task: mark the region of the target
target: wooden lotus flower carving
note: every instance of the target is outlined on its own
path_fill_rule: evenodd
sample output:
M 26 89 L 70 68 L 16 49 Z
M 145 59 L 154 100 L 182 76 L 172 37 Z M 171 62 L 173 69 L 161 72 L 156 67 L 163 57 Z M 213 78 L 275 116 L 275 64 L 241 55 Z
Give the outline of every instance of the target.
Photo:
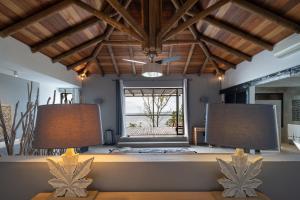
M 52 185 L 55 189 L 55 196 L 58 197 L 64 196 L 67 197 L 86 197 L 87 193 L 86 188 L 92 183 L 92 179 L 85 178 L 91 170 L 91 165 L 94 158 L 91 158 L 83 162 L 78 162 L 78 155 L 72 156 L 74 157 L 68 156 L 63 156 L 62 162 L 57 162 L 51 159 L 47 159 L 49 168 L 51 174 L 56 177 L 48 181 L 50 185 Z
M 226 178 L 222 178 L 217 181 L 224 187 L 223 197 L 232 197 L 243 198 L 248 196 L 250 197 L 257 196 L 255 190 L 258 186 L 262 184 L 262 181 L 256 178 L 255 177 L 261 172 L 262 160 L 264 160 L 260 157 L 253 162 L 248 162 L 248 156 L 244 154 L 245 155 L 232 155 L 232 162 L 228 163 L 220 159 L 217 160 L 221 168 L 221 172 L 226 176 Z

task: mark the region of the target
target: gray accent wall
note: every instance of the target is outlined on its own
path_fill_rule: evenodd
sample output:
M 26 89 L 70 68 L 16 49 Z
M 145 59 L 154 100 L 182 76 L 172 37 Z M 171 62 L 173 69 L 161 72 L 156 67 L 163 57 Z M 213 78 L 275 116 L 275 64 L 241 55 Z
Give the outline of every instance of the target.
M 191 133 L 193 126 L 204 126 L 205 106 L 205 102 L 216 103 L 222 102 L 219 94 L 220 84 L 217 78 L 214 75 L 209 74 L 200 76 L 194 75 L 188 75 L 184 77 L 179 75 L 167 76 L 155 79 L 149 79 L 141 77 L 123 76 L 119 78 L 129 82 L 131 87 L 139 87 L 147 85 L 149 87 L 159 87 L 158 82 L 160 82 L 161 86 L 171 86 L 167 83 L 177 83 L 185 78 L 189 79 L 189 95 L 188 99 L 189 107 L 189 132 Z M 83 82 L 81 95 L 83 103 L 99 103 L 101 107 L 103 123 L 103 130 L 109 129 L 116 130 L 116 85 L 115 81 L 118 77 L 114 76 L 106 76 L 102 77 L 99 75 L 93 75 Z

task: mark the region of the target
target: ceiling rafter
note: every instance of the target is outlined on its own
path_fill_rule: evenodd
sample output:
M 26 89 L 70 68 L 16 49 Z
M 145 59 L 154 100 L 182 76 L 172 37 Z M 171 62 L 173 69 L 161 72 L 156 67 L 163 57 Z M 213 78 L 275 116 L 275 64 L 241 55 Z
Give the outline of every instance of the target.
M 228 61 L 222 58 L 218 57 L 214 55 L 212 55 L 209 57 L 217 62 L 220 62 L 231 68 L 236 69 L 236 65 L 235 64 Z
M 128 12 L 118 1 L 114 0 L 107 0 L 107 1 L 118 13 L 128 24 L 131 28 L 135 31 L 145 40 L 147 40 L 148 36 L 148 35 L 145 31 L 133 18 Z
M 156 29 L 154 44 L 154 53 L 160 54 L 162 46 L 170 46 L 169 50 L 169 54 L 174 45 L 199 45 L 207 58 L 204 60 L 200 58 L 202 64 L 199 68 L 199 74 L 208 67 L 211 62 L 217 73 L 225 71 L 217 65 L 222 64 L 234 68 L 236 64 L 230 62 L 232 55 L 250 61 L 257 49 L 254 45 L 261 47 L 268 50 L 272 50 L 274 45 L 261 37 L 256 36 L 220 18 L 215 18 L 205 13 L 211 8 L 211 12 L 216 10 L 226 3 L 230 2 L 244 10 L 243 13 L 247 11 L 253 15 L 257 14 L 272 22 L 276 23 L 276 31 L 284 37 L 291 33 L 286 28 L 290 29 L 300 34 L 300 24 L 265 7 L 260 7 L 254 4 L 250 1 L 236 0 L 223 0 L 211 1 L 216 3 L 202 11 L 198 11 L 195 6 L 193 9 L 185 7 L 196 0 L 177 0 L 181 6 L 177 7 L 177 12 L 172 16 L 170 11 L 168 15 L 169 19 L 167 26 L 161 27 L 153 22 Z M 120 30 L 124 34 L 131 36 L 134 40 L 110 40 L 102 34 L 94 37 L 88 41 L 80 40 L 82 43 L 74 47 L 70 44 L 65 45 L 71 49 L 64 52 L 58 51 L 62 53 L 51 59 L 58 59 L 56 62 L 95 45 L 93 52 L 91 55 L 67 66 L 68 69 L 75 69 L 78 65 L 77 71 L 87 72 L 95 69 L 89 69 L 89 65 L 96 60 L 103 46 L 111 47 L 118 46 L 128 46 L 128 51 L 134 46 L 141 46 L 146 53 L 145 49 L 149 43 L 146 42 L 149 31 L 145 26 L 144 30 L 130 14 L 119 2 L 125 2 L 127 1 L 109 0 L 104 4 L 109 8 L 108 12 L 102 9 L 96 9 L 84 1 L 76 0 L 61 0 L 35 13 L 9 25 L 0 30 L 0 36 L 5 37 L 17 33 L 18 35 L 12 37 L 21 38 L 27 36 L 25 31 L 29 31 L 33 35 L 32 41 L 39 41 L 31 47 L 32 52 L 37 52 L 60 41 L 73 34 L 103 21 L 107 22 L 106 36 L 108 35 L 109 30 L 113 31 L 115 27 Z M 92 18 L 80 18 L 84 21 L 56 33 L 54 28 L 47 24 L 42 23 L 35 27 L 29 26 L 57 13 L 66 8 L 71 5 L 75 5 L 92 14 Z M 197 17 L 204 22 L 250 42 L 254 44 L 251 48 L 237 49 L 222 42 L 220 38 L 213 38 L 209 35 L 204 35 L 197 30 L 194 21 Z M 169 39 L 173 33 L 184 26 L 188 27 L 196 40 L 189 39 L 179 40 Z M 215 49 L 208 49 L 212 46 L 222 49 L 231 54 L 227 61 L 222 53 L 215 55 L 213 54 Z M 41 42 L 33 36 L 39 33 L 46 34 L 48 28 L 52 35 Z M 130 23 L 129 27 L 117 20 L 123 17 L 125 22 Z M 157 39 L 158 30 L 163 36 L 164 41 Z M 184 22 L 179 23 L 177 27 L 173 27 L 181 17 Z M 50 55 L 54 54 L 56 47 L 53 45 L 53 50 L 49 49 Z M 278 42 L 275 36 L 268 40 Z M 75 56 L 63 61 L 75 60 Z M 166 73 L 170 73 L 169 64 Z M 187 72 L 186 64 L 183 71 Z M 244 52 L 254 52 L 249 55 Z M 294 1 L 291 5 L 298 5 Z M 131 72 L 135 73 L 133 67 Z M 259 26 L 259 28 L 264 28 L 264 26 Z M 163 29 L 168 30 L 163 33 Z M 85 33 L 79 33 L 81 34 L 88 35 Z M 162 2 L 160 0 L 154 2 Z M 124 27 L 128 29 L 123 30 Z M 168 40 L 165 39 L 169 36 Z
M 100 42 L 104 40 L 106 35 L 106 30 L 104 33 L 99 36 L 96 37 L 81 44 L 72 48 L 69 50 L 63 53 L 56 56 L 52 59 L 52 62 L 55 63 L 60 61 L 82 50 L 92 46 L 93 45 L 98 42 Z
M 129 28 L 124 25 L 120 23 L 116 20 L 107 15 L 102 12 L 95 9 L 89 5 L 81 1 L 75 1 L 74 3 L 78 6 L 90 13 L 102 20 L 105 21 L 112 26 L 117 29 L 121 31 L 122 32 L 126 33 L 136 39 L 140 41 L 143 41 L 143 38 L 138 35 L 133 29 Z
M 130 40 L 107 40 L 109 41 L 104 41 L 102 42 L 104 46 L 105 45 L 118 46 L 142 46 L 142 43 L 140 41 Z
M 183 74 L 185 75 L 186 74 L 191 60 L 193 53 L 194 52 L 195 44 L 192 44 L 190 48 L 186 62 L 184 68 Z
M 88 62 L 95 59 L 97 57 L 101 50 L 103 46 L 104 45 L 99 45 L 99 43 L 103 43 L 105 41 L 101 40 L 100 42 L 98 41 L 92 41 L 95 43 L 99 42 L 98 43 L 95 48 L 97 48 L 97 50 L 93 52 L 97 52 L 99 53 L 95 55 L 93 54 L 76 62 L 77 63 L 70 64 L 72 65 L 67 66 L 67 69 L 72 69 L 79 65 L 83 64 L 84 62 Z M 112 33 L 113 33 L 114 29 L 114 27 L 109 25 L 106 29 L 105 32 L 106 32 L 105 39 L 106 40 L 108 40 Z M 133 1 L 131 0 L 127 0 L 124 7 L 127 9 L 130 4 Z M 116 19 L 117 22 L 120 21 L 121 17 L 119 14 Z
M 88 62 L 95 59 L 96 58 L 92 56 L 94 55 L 91 55 L 85 58 L 75 62 L 76 63 L 69 64 L 71 65 L 66 66 L 67 70 L 71 70 L 77 67 L 78 66 Z
M 50 46 L 66 38 L 75 33 L 83 30 L 97 23 L 99 23 L 99 19 L 95 17 L 93 17 L 88 19 L 83 22 L 72 27 L 62 31 L 55 35 L 32 46 L 30 50 L 34 53 L 39 51 L 48 46 Z
M 163 40 L 166 40 L 170 38 L 176 34 L 184 30 L 194 24 L 200 20 L 204 18 L 212 12 L 221 7 L 231 1 L 229 0 L 221 0 L 216 3 L 205 9 L 206 10 L 201 11 L 193 17 L 189 19 L 186 19 L 186 21 L 170 31 L 163 37 Z
M 64 0 L 57 3 L 55 4 L 46 9 L 43 10 L 20 21 L 7 27 L 0 31 L 0 36 L 2 37 L 6 37 L 15 33 L 22 29 L 47 17 L 69 6 L 73 3 L 74 3 L 74 0 Z
M 274 45 L 256 36 L 242 30 L 237 27 L 234 27 L 234 26 L 220 20 L 214 18 L 210 16 L 208 16 L 202 19 L 202 20 L 209 24 L 231 33 L 235 35 L 251 42 L 263 48 L 271 51 L 272 50 Z M 197 14 L 194 12 L 189 12 L 189 15 L 193 17 L 193 16 Z
M 98 56 L 95 60 L 95 62 L 99 70 L 102 77 L 105 75 L 103 68 L 100 62 L 100 58 L 99 60 Z
M 233 27 L 233 26 L 219 20 L 215 19 L 211 17 L 208 17 L 204 18 L 204 21 L 225 31 L 229 32 L 235 35 L 253 43 L 263 48 L 271 51 L 272 49 L 273 51 L 273 44 L 272 44 L 261 39 L 257 37 L 239 29 L 237 27 Z
M 216 73 L 217 74 L 221 74 L 225 72 L 221 69 L 220 69 L 218 64 L 215 60 L 210 57 L 213 56 L 206 44 L 203 42 L 202 41 L 199 45 L 203 52 L 212 64 L 215 69 Z M 195 30 L 196 30 L 195 26 L 194 29 Z
M 135 58 L 134 57 L 133 49 L 131 46 L 127 48 L 129 48 L 129 55 L 131 60 Z M 136 70 L 136 66 L 134 62 L 131 62 L 132 72 L 135 76 L 137 74 Z
M 129 53 L 129 57 L 132 61 L 134 58 L 134 54 L 132 46 L 128 45 L 125 46 L 128 46 Z M 131 62 L 132 73 L 135 77 L 136 73 L 137 75 L 136 70 L 136 66 L 134 62 Z M 127 26 L 131 26 L 126 22 L 125 25 Z M 128 37 L 129 39 L 133 39 L 129 36 Z M 138 41 L 141 46 L 142 43 Z M 148 36 L 147 37 L 148 39 Z
M 206 36 L 198 34 L 198 39 L 203 41 L 209 44 L 222 49 L 244 60 L 250 61 L 252 60 L 252 56 L 250 56 L 240 51 L 233 48 L 218 41 L 210 38 Z
M 200 42 L 197 40 L 167 40 L 162 43 L 162 44 L 166 46 L 182 45 L 187 45 L 196 44 Z
M 113 64 L 113 66 L 118 77 L 119 75 L 120 77 L 120 73 L 119 68 L 116 61 L 112 47 L 109 45 L 107 45 L 107 48 L 111 58 L 111 60 Z
M 209 63 L 209 59 L 207 56 L 204 62 L 200 67 L 198 74 L 199 76 L 204 73 L 205 70 L 208 63 Z
M 198 43 L 199 46 L 202 50 L 206 56 L 208 58 L 209 58 L 212 63 L 214 68 L 215 68 L 216 73 L 219 74 L 221 70 L 218 66 L 216 62 L 210 58 L 211 54 L 211 53 L 208 48 L 204 42 L 200 41 L 200 43 Z M 188 27 L 194 38 L 197 39 L 198 37 L 198 33 L 194 25 Z M 177 1 L 179 0 L 171 0 L 175 8 L 178 9 L 180 6 L 179 2 Z M 182 16 L 182 20 L 185 21 L 187 21 L 187 18 L 184 16 Z
M 175 13 L 172 17 L 167 23 L 165 26 L 164 25 L 158 34 L 158 37 L 161 38 L 167 34 L 167 32 L 171 30 L 171 29 L 178 21 L 187 11 L 193 7 L 193 5 L 198 1 L 196 0 L 187 0 Z
M 91 17 L 83 22 L 65 30 L 64 30 L 48 39 L 45 40 L 31 47 L 32 52 L 36 52 L 48 46 L 58 42 L 64 39 L 65 38 L 70 36 L 91 26 L 102 21 L 97 18 L 98 17 Z M 89 44 L 88 42 L 88 45 L 83 44 L 78 46 L 78 51 L 82 51 L 83 49 L 87 48 L 95 43 L 97 43 L 99 38 L 100 37 L 96 37 L 92 39 L 91 40 Z M 68 53 L 64 54 L 67 57 L 78 52 L 70 51 Z M 111 7 L 107 6 L 104 8 L 104 12 L 107 12 L 111 10 Z M 64 58 L 62 53 L 62 59 Z
M 248 1 L 242 0 L 230 0 L 238 6 L 252 13 L 258 14 L 259 15 L 275 23 L 292 30 L 296 32 L 296 33 L 300 33 L 300 26 L 299 24 L 279 15 L 260 6 L 258 6 Z
M 221 69 L 219 67 L 217 63 L 218 62 L 220 62 L 231 68 L 235 68 L 236 67 L 235 64 L 229 62 L 222 58 L 219 58 L 219 57 L 212 54 L 206 44 L 201 40 L 199 40 L 200 33 L 197 30 L 194 23 L 194 25 L 188 27 L 194 38 L 198 39 L 200 43 L 199 44 L 199 45 L 203 52 L 212 64 L 216 71 L 216 74 L 221 74 L 225 72 Z M 179 0 L 172 0 L 172 2 L 175 8 L 177 9 L 180 5 L 178 1 Z M 181 18 L 185 21 L 187 21 L 187 18 L 184 16 Z
M 101 44 L 103 43 L 98 43 L 94 49 L 91 55 L 93 58 L 96 58 L 100 51 L 103 45 Z M 85 66 L 86 71 L 88 71 L 88 67 L 90 66 L 91 62 L 92 62 L 96 59 L 92 59 L 88 61 Z

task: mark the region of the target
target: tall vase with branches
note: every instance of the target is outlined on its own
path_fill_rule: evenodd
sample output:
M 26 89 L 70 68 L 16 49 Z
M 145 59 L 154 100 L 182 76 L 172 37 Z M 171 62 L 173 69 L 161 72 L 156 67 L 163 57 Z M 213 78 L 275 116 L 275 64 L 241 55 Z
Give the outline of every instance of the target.
M 14 155 L 14 147 L 17 134 L 17 132 L 21 126 L 23 132 L 20 143 L 20 150 L 19 154 L 25 155 L 26 154 L 32 151 L 31 144 L 33 136 L 36 109 L 38 105 L 39 88 L 38 90 L 37 88 L 37 93 L 35 101 L 32 101 L 32 94 L 33 84 L 32 82 L 27 84 L 27 91 L 28 99 L 25 111 L 20 113 L 21 117 L 17 120 L 17 116 L 19 112 L 19 101 L 15 104 L 14 113 L 13 119 L 11 127 L 8 127 L 6 123 L 5 122 L 4 115 L 1 102 L 0 103 L 0 125 L 2 129 L 3 133 L 4 140 L 8 156 L 9 155 Z

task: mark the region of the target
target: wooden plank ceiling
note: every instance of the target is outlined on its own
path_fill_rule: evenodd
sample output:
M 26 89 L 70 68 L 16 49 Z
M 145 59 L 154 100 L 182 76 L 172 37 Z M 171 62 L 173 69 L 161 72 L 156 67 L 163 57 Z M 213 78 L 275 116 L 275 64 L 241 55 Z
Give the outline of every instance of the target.
M 91 74 L 95 73 L 106 74 L 140 74 L 142 69 L 141 64 L 127 62 L 121 59 L 131 59 L 147 61 L 146 53 L 153 52 L 157 53 L 157 59 L 173 56 L 181 56 L 180 60 L 163 65 L 164 73 L 169 74 L 179 73 L 183 74 L 222 73 L 245 60 L 251 62 L 252 56 L 263 50 L 272 50 L 274 44 L 295 32 L 300 33 L 300 0 L 204 0 L 198 1 L 192 0 L 86 0 L 0 0 L 0 37 L 11 36 L 30 46 L 33 53 L 40 52 L 50 57 L 53 62 L 59 62 L 65 65 L 69 71 L 71 69 L 81 73 Z

